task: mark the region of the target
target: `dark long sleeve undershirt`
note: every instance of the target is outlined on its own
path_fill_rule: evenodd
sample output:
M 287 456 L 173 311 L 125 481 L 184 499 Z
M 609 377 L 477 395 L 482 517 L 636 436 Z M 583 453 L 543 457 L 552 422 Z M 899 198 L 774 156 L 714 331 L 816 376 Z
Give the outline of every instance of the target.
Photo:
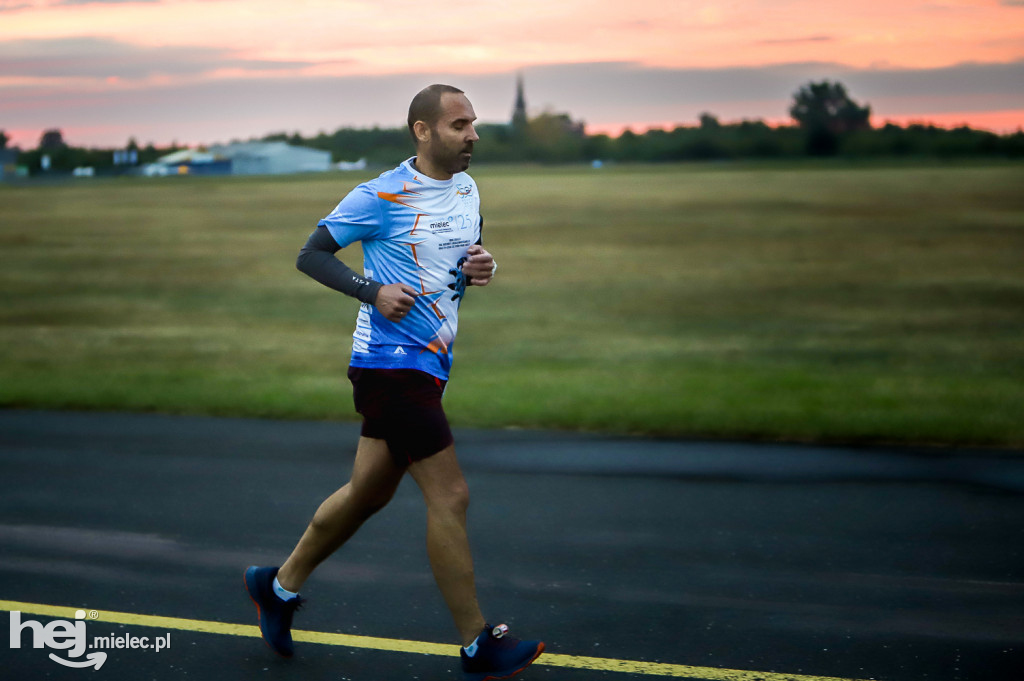
M 296 262 L 297 269 L 324 285 L 371 305 L 375 302 L 381 283 L 363 277 L 333 255 L 341 249 L 326 227 L 318 226 L 311 234 L 305 245 L 301 249 Z

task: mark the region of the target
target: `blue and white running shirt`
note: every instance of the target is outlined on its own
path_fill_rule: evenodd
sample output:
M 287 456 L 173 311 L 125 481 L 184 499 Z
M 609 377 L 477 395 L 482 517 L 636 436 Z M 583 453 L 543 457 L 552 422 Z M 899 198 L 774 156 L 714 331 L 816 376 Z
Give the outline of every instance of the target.
M 360 240 L 364 254 L 364 276 L 384 284 L 405 283 L 417 291 L 414 306 L 400 322 L 389 322 L 374 306 L 363 303 L 358 314 L 350 365 L 363 368 L 418 369 L 447 381 L 449 376 L 459 308 L 467 282 L 461 270 L 469 246 L 481 240 L 480 200 L 475 182 L 467 173 L 458 173 L 449 181 L 434 180 L 418 172 L 413 166 L 414 157 L 375 179 L 355 187 L 318 226 L 325 226 L 342 248 Z

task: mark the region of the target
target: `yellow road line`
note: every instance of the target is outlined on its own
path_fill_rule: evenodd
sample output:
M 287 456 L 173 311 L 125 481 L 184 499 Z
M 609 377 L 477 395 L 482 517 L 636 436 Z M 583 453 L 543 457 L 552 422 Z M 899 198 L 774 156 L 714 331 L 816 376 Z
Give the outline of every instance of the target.
M 540 665 L 617 672 L 638 675 L 699 679 L 707 681 L 860 681 L 856 679 L 729 669 L 545 653 L 534 663 Z M 261 637 L 258 626 L 110 611 L 87 611 L 91 621 L 122 624 L 161 629 L 168 629 L 257 638 Z M 299 630 L 292 630 L 295 641 L 375 650 L 445 656 L 459 656 L 459 647 L 455 645 Z M 0 611 L 18 611 L 22 613 L 74 620 L 77 608 L 0 600 Z

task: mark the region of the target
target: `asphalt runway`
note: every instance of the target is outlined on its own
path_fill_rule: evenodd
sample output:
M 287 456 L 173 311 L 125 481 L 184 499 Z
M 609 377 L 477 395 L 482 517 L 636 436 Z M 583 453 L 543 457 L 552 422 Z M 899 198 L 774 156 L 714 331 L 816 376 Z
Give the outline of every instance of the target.
M 456 431 L 457 447 L 472 493 L 470 524 L 480 599 L 488 618 L 508 623 L 516 635 L 545 639 L 549 652 L 517 679 L 630 681 L 670 677 L 729 681 L 843 679 L 913 680 L 1024 679 L 1024 457 L 1019 453 L 866 449 L 617 439 L 560 433 Z M 314 575 L 303 591 L 310 603 L 296 615 L 295 629 L 305 632 L 293 660 L 278 659 L 254 634 L 255 611 L 242 586 L 242 572 L 249 564 L 280 564 L 322 499 L 348 479 L 358 432 L 357 425 L 136 415 L 34 412 L 0 410 L 0 610 L 8 635 L 0 648 L 2 679 L 383 680 L 460 679 L 451 621 L 433 584 L 424 548 L 425 513 L 415 484 L 405 480 L 392 503 Z M 166 639 L 169 649 L 109 648 L 100 669 L 69 668 L 49 657 L 84 663 L 100 649 L 75 649 L 80 639 L 107 645 Z

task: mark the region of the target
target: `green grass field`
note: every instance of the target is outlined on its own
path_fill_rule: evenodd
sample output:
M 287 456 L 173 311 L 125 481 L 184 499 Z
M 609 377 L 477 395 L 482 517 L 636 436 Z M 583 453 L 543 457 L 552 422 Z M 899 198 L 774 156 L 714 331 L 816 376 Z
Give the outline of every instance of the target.
M 670 436 L 842 442 L 846 441 L 1024 446 L 1024 165 L 888 167 L 804 164 L 787 166 L 709 165 L 585 168 L 474 168 L 484 201 L 485 243 L 501 264 L 497 279 L 487 289 L 471 289 L 462 310 L 454 373 L 445 402 L 454 426 L 550 427 Z M 0 404 L 10 407 L 127 410 L 323 419 L 354 419 L 345 371 L 357 304 L 296 272 L 294 258 L 311 229 L 363 175 L 334 174 L 293 178 L 199 178 L 129 179 L 0 188 Z M 341 252 L 347 263 L 361 265 L 357 247 Z

